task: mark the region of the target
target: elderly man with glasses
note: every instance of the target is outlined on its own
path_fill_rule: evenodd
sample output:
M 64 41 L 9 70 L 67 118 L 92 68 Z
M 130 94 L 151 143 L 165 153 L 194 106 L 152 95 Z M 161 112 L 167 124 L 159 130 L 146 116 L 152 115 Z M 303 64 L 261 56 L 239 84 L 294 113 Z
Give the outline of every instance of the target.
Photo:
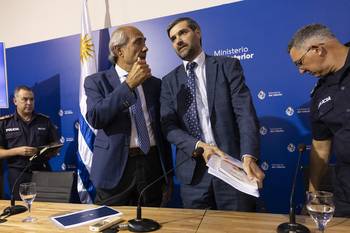
M 311 112 L 312 138 L 312 147 L 310 157 L 310 170 L 309 191 L 313 191 L 318 189 L 320 181 L 325 173 L 330 157 L 331 152 L 334 152 L 336 156 L 336 162 L 334 186 L 334 196 L 337 216 L 350 216 L 350 100 L 350 63 L 349 48 L 341 43 L 326 26 L 318 24 L 312 24 L 304 27 L 297 31 L 288 45 L 288 51 L 292 60 L 295 64 L 301 74 L 308 73 L 319 78 L 316 86 L 310 95 L 312 99 L 310 108 Z

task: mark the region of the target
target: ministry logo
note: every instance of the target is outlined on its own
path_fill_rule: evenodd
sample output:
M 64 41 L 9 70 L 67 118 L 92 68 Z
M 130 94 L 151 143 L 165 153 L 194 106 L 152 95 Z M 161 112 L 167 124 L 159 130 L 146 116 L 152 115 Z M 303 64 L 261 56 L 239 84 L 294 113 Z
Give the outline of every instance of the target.
M 294 114 L 294 109 L 292 107 L 288 107 L 285 111 L 286 115 L 291 116 Z
M 60 142 L 63 143 L 65 142 L 65 138 L 62 136 L 61 135 Z
M 265 161 L 261 164 L 261 168 L 265 171 L 267 171 L 269 168 L 269 164 Z
M 58 113 L 59 116 L 62 117 L 64 113 L 62 109 L 60 109 Z
M 266 127 L 262 126 L 259 131 L 262 136 L 266 135 L 268 131 Z
M 258 94 L 258 98 L 261 100 L 265 99 L 266 95 L 266 93 L 265 92 L 261 90 Z
M 292 153 L 293 152 L 294 152 L 296 148 L 294 144 L 292 143 L 290 143 L 289 145 L 288 143 L 287 150 Z

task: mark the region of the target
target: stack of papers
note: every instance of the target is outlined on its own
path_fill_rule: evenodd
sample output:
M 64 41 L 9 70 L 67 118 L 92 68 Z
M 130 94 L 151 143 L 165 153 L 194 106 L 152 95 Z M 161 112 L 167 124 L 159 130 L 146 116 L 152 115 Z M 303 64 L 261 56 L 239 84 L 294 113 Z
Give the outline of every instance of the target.
M 244 172 L 242 162 L 232 157 L 228 156 L 226 158 L 222 158 L 216 155 L 212 155 L 207 163 L 208 168 L 208 173 L 215 176 L 220 179 L 227 183 L 238 190 L 247 194 L 257 197 L 259 197 L 259 194 L 257 182 L 249 179 L 246 173 Z

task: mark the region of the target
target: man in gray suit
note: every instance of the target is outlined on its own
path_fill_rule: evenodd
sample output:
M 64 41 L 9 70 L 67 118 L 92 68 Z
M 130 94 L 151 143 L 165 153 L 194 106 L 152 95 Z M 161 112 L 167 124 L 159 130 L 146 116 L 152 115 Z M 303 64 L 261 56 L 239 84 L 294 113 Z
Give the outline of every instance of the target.
M 167 32 L 176 53 L 184 62 L 163 78 L 161 94 L 161 122 L 163 131 L 169 142 L 175 144 L 177 148 L 176 164 L 178 164 L 189 157 L 195 148 L 200 147 L 204 149 L 203 157 L 190 159 L 176 170 L 176 174 L 181 183 L 181 196 L 185 208 L 203 208 L 222 209 L 242 211 L 255 211 L 256 199 L 233 188 L 219 179 L 208 174 L 205 163 L 211 155 L 216 154 L 223 157 L 227 154 L 243 161 L 244 169 L 250 178 L 256 180 L 261 187 L 264 174 L 259 168 L 256 162 L 259 157 L 259 145 L 258 122 L 249 90 L 245 83 L 242 69 L 238 60 L 232 58 L 207 56 L 202 49 L 201 42 L 202 35 L 199 25 L 190 18 L 180 18 L 171 23 L 168 27 Z

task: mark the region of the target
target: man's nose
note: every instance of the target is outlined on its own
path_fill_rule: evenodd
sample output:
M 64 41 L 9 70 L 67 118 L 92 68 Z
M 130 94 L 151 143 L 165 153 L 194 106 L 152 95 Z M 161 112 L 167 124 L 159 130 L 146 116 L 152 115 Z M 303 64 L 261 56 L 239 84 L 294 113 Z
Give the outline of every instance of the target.
M 300 74 L 304 74 L 306 72 L 305 69 L 299 68 L 298 69 Z
M 142 49 L 142 52 L 147 52 L 148 50 L 148 48 L 145 44 Z

